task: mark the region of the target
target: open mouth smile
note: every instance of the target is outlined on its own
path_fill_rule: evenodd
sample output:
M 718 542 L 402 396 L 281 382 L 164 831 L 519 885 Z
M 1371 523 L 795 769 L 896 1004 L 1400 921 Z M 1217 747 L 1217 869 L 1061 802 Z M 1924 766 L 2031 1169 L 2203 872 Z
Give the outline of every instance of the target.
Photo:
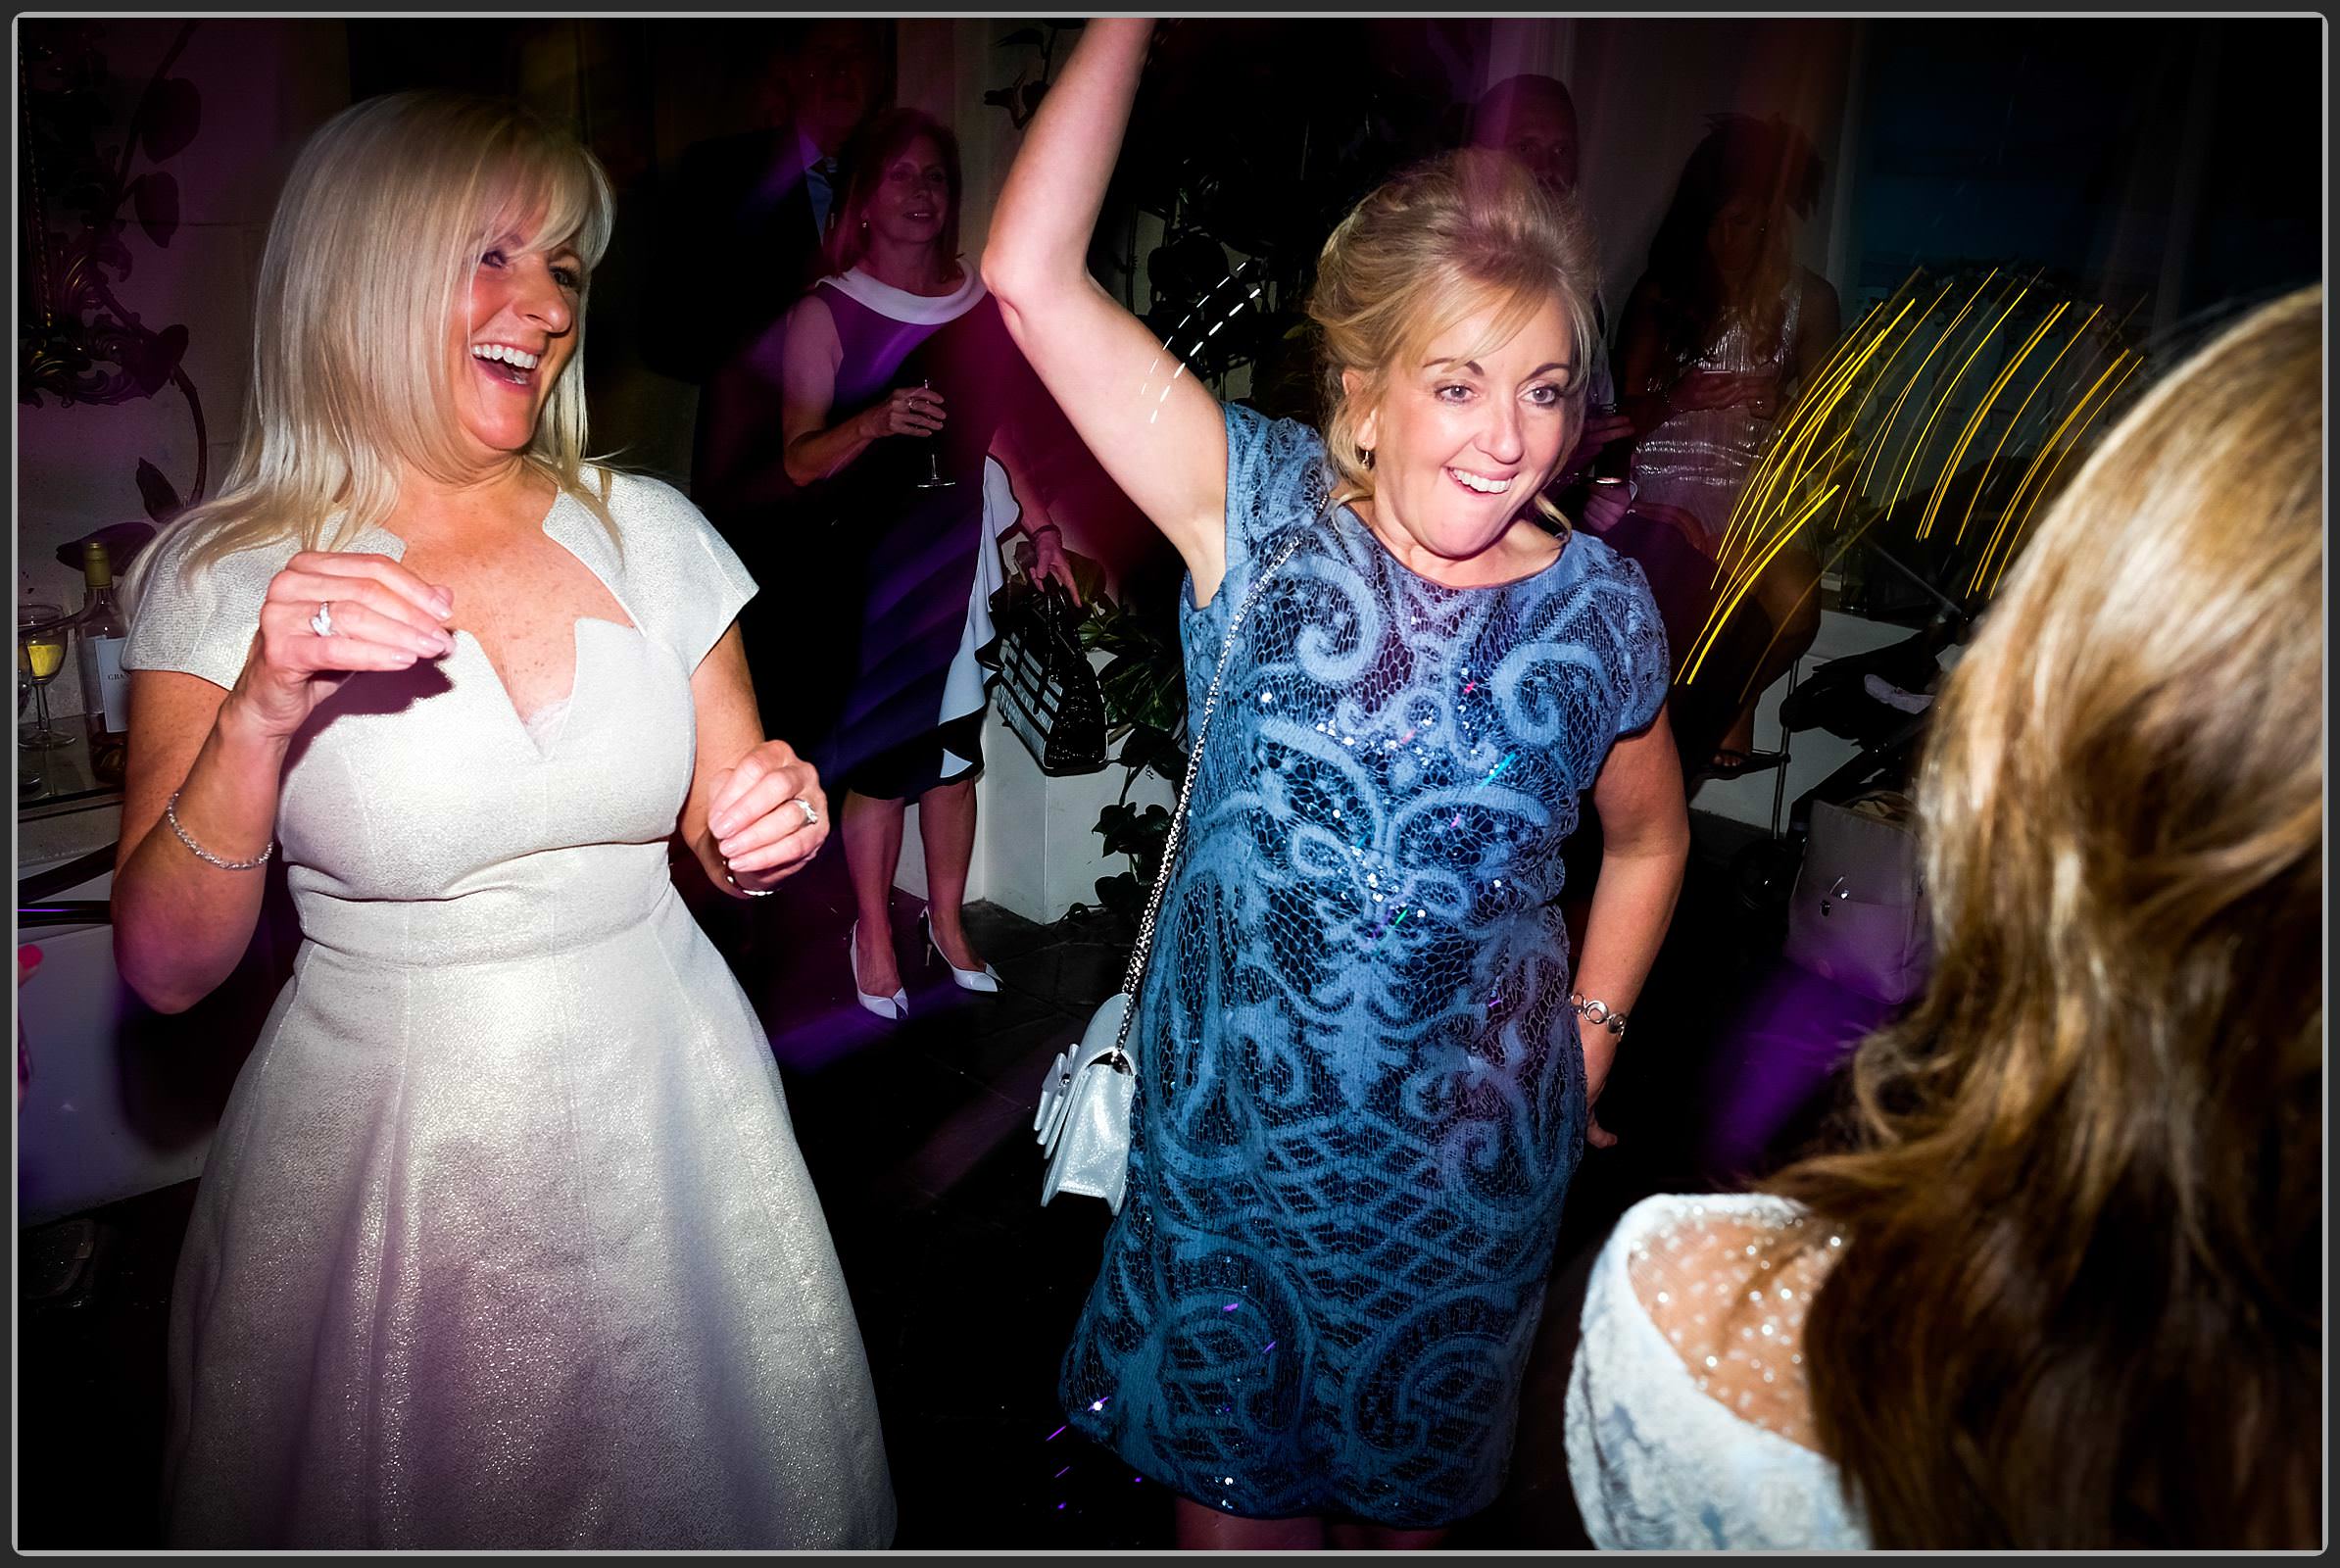
M 1507 493 L 1516 475 L 1490 476 L 1451 466 L 1444 469 L 1459 485 L 1475 494 L 1486 496 L 1499 496 Z
M 470 351 L 476 365 L 491 380 L 526 390 L 534 386 L 541 357 L 512 345 L 496 343 L 472 344 Z

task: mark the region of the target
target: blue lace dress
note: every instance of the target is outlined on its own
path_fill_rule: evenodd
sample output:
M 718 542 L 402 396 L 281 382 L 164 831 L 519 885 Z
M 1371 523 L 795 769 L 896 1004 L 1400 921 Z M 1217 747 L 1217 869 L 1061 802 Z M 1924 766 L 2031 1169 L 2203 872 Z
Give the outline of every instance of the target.
M 1563 1201 L 1587 1123 L 1582 1053 L 1571 1010 L 1559 853 L 1611 744 L 1657 713 L 1669 671 L 1661 623 L 1638 569 L 1580 533 L 1545 570 L 1507 585 L 1452 590 L 1399 565 L 1351 513 L 1325 513 L 1328 471 L 1314 431 L 1229 408 L 1227 579 L 1207 608 L 1181 607 L 1191 705 L 1199 713 L 1233 611 L 1297 529 L 1304 539 L 1251 609 L 1229 665 L 1134 1029 L 1140 1071 L 1128 1198 L 1067 1355 L 1060 1390 L 1072 1423 L 1156 1482 L 1238 1516 L 1336 1513 L 1397 1527 L 1436 1528 L 1485 1507 L 1500 1487 Z

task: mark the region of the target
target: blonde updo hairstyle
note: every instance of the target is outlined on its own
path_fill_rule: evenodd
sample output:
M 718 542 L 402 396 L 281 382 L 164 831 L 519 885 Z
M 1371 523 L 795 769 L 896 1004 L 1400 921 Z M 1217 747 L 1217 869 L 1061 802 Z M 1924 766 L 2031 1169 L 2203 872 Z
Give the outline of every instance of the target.
M 1571 324 L 1573 364 L 1565 393 L 1578 423 L 1597 332 L 1592 304 L 1597 284 L 1596 255 L 1589 223 L 1574 195 L 1550 192 L 1516 159 L 1494 150 L 1472 148 L 1441 155 L 1401 172 L 1365 198 L 1339 225 L 1324 245 L 1306 311 L 1319 332 L 1323 434 L 1335 480 L 1332 500 L 1338 505 L 1373 496 L 1372 454 L 1357 445 L 1358 425 L 1387 391 L 1396 367 L 1420 362 L 1431 344 L 1474 313 L 1492 308 L 1490 331 L 1460 358 L 1477 358 L 1509 340 L 1548 302 L 1558 302 Z M 1538 486 L 1534 503 L 1546 516 L 1567 525 Z M 1353 395 L 1345 382 L 1352 373 L 1361 385 Z
M 293 539 L 308 549 L 342 549 L 393 512 L 403 465 L 440 476 L 458 472 L 449 325 L 463 312 L 479 255 L 501 240 L 525 248 L 570 246 L 588 276 L 607 249 L 613 214 L 613 190 L 598 162 L 570 133 L 507 101 L 442 91 L 408 91 L 366 100 L 332 118 L 308 140 L 290 172 L 271 220 L 258 277 L 250 382 L 239 450 L 216 499 L 187 513 L 172 528 L 197 536 L 183 559 L 189 572 L 232 553 Z M 585 482 L 584 296 L 581 288 L 573 332 L 577 343 L 550 393 L 525 459 L 609 523 L 602 497 Z

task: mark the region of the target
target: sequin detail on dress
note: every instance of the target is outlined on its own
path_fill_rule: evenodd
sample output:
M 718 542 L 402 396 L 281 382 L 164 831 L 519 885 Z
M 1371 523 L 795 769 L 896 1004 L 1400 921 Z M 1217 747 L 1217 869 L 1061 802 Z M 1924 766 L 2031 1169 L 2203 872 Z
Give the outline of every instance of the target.
M 1841 1247 L 1841 1237 L 1816 1227 L 1795 1204 L 1771 1197 L 1650 1198 L 1627 1212 L 1593 1266 L 1567 1397 L 1566 1440 L 1571 1480 L 1587 1534 L 1601 1549 L 1794 1549 L 1865 1547 L 1866 1529 L 1842 1496 L 1837 1469 L 1815 1448 L 1802 1340 L 1804 1313 Z
M 1657 712 L 1668 671 L 1661 624 L 1637 568 L 1581 535 L 1541 573 L 1504 586 L 1448 589 L 1408 572 L 1345 511 L 1328 514 L 1322 444 L 1307 427 L 1229 408 L 1228 576 L 1207 607 L 1183 612 L 1191 710 L 1199 710 L 1233 608 L 1298 528 L 1308 534 L 1259 595 L 1231 659 L 1136 1024 L 1141 1074 L 1128 1200 L 1066 1361 L 1061 1391 L 1071 1420 L 1154 1480 L 1244 1517 L 1341 1510 L 1395 1526 L 1438 1526 L 1485 1506 L 1499 1486 L 1562 1202 L 1586 1123 L 1582 1054 L 1570 1011 L 1559 852 L 1609 746 Z

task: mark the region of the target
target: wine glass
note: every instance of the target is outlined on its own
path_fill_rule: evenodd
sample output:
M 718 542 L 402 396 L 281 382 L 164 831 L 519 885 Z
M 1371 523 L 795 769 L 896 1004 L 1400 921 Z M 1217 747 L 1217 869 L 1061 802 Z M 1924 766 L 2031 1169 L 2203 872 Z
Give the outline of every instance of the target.
M 32 683 L 36 715 L 34 728 L 21 736 L 21 743 L 45 749 L 65 744 L 66 737 L 50 728 L 45 691 L 62 666 L 65 655 L 68 621 L 60 608 L 52 604 L 28 603 L 19 605 L 17 619 L 18 661 L 20 672 Z
M 939 458 L 935 443 L 939 440 L 939 434 L 928 436 L 928 476 L 915 482 L 913 487 L 923 490 L 932 490 L 953 487 L 957 481 L 941 476 L 939 469 Z M 932 390 L 931 378 L 922 376 L 919 383 L 922 389 Z
M 41 794 L 45 786 L 45 752 L 38 749 L 26 750 L 21 744 L 18 755 L 18 790 L 21 800 Z M 19 715 L 22 720 L 35 687 L 28 671 L 20 665 L 17 676 L 19 696 Z

